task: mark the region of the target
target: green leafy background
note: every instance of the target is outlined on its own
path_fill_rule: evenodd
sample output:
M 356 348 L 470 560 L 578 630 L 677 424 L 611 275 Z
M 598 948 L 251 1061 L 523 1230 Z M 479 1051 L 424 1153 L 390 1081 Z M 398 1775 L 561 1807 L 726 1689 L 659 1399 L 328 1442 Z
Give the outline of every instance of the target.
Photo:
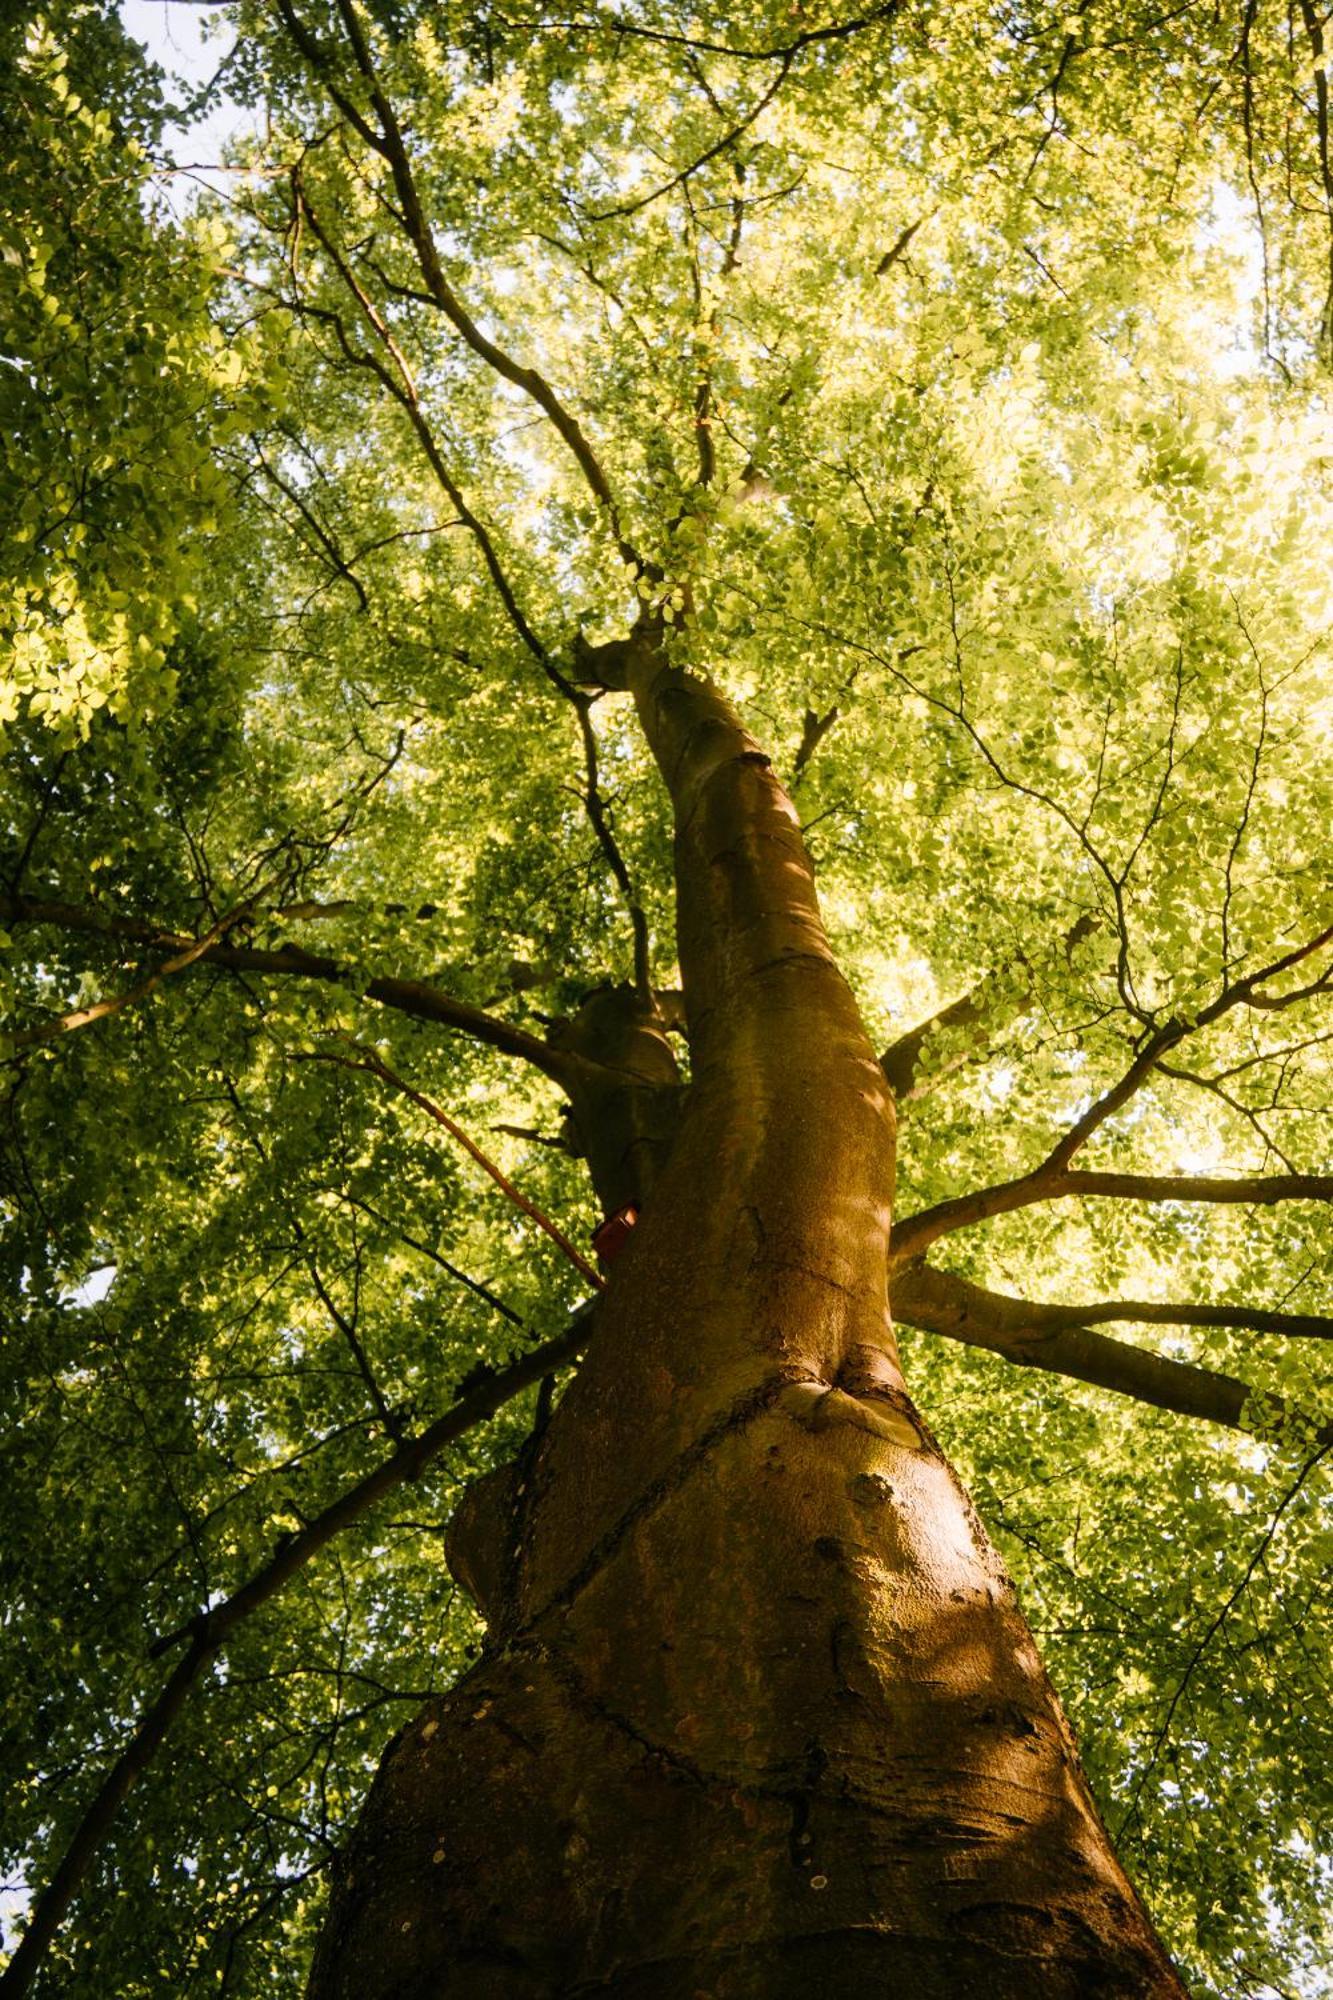
M 106 10 L 62 0 L 0 30 L 0 623 L 7 892 L 194 937 L 245 905 L 235 941 L 336 957 L 334 982 L 187 969 L 103 1021 L 34 1043 L 32 1029 L 141 982 L 164 952 L 58 922 L 14 922 L 0 965 L 13 1056 L 0 1075 L 5 1214 L 4 1861 L 17 1919 L 166 1670 L 150 1646 L 235 1587 L 388 1449 L 382 1407 L 413 1428 L 445 1409 L 462 1379 L 561 1329 L 585 1286 L 415 1106 L 315 1056 L 356 1035 L 437 1100 L 577 1239 L 597 1221 L 580 1163 L 503 1127 L 554 1137 L 559 1093 L 502 1056 L 358 997 L 379 972 L 423 979 L 534 1030 L 631 965 L 629 922 L 587 818 L 576 720 L 517 633 L 402 404 L 365 356 L 406 384 L 540 643 L 560 666 L 660 599 L 679 655 L 718 677 L 795 786 L 834 942 L 881 1044 L 988 976 L 997 996 L 985 1041 L 940 1032 L 902 1119 L 901 1213 L 1025 1170 L 1124 1069 L 1144 1023 L 1196 1015 L 1223 986 L 1328 925 L 1333 524 L 1327 122 L 1313 14 L 899 5 L 782 58 L 759 55 L 836 21 L 759 3 L 701 19 L 663 0 L 622 15 L 371 4 L 356 14 L 400 118 L 448 278 L 487 337 L 545 376 L 594 442 L 643 572 L 531 399 L 484 367 L 422 293 L 387 165 L 354 129 L 373 110 L 333 3 L 302 13 L 319 64 L 259 5 L 237 5 L 226 90 L 262 115 L 211 186 L 184 203 L 167 162 L 162 82 Z M 1276 1392 L 1312 1417 L 1277 1436 L 1226 1434 L 908 1330 L 908 1377 L 1009 1558 L 1121 1853 L 1199 1995 L 1329 1994 L 1329 1523 L 1316 1428 L 1333 1403 L 1322 1342 L 1155 1326 L 1128 1337 Z M 124 1811 L 39 1989 L 66 1996 L 300 1993 L 328 1860 L 392 1731 L 476 1652 L 479 1625 L 444 1569 L 441 1531 L 464 1480 L 518 1448 L 533 1417 L 527 1396 L 353 1529 L 234 1636 Z M 1325 1208 L 1057 1202 L 952 1239 L 950 1268 L 1027 1297 L 1195 1299 L 1325 1311 L 1333 1253 Z M 1098 1139 L 1085 1164 L 1141 1172 L 1317 1172 L 1328 1163 L 1328 993 L 1271 1013 L 1239 1008 L 1199 1035 Z M 594 708 L 603 792 L 653 933 L 655 977 L 674 983 L 668 815 L 623 696 Z M 805 719 L 838 713 L 804 759 Z

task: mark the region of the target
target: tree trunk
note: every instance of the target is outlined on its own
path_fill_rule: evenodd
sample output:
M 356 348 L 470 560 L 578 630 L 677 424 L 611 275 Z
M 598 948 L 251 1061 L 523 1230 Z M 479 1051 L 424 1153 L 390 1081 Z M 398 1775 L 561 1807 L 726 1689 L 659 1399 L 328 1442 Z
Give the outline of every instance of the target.
M 529 1462 L 492 1482 L 490 1560 L 471 1565 L 492 1629 L 488 1655 L 391 1745 L 341 1870 L 310 1990 L 318 2000 L 498 2000 L 605 1993 L 636 2000 L 891 1994 L 1020 2000 L 1184 1994 L 1099 1823 L 1069 1732 L 997 1554 L 904 1387 L 885 1301 L 895 1137 L 892 1098 L 824 936 L 796 816 L 760 752 L 715 691 L 634 649 L 628 678 L 676 810 L 679 939 L 693 1069 L 680 1127 L 599 1308 L 588 1356 Z

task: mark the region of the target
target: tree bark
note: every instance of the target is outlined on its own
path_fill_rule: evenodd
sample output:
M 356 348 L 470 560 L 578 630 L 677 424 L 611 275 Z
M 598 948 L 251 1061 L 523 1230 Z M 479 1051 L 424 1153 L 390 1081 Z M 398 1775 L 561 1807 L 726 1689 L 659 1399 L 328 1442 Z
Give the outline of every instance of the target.
M 510 1533 L 506 1555 L 483 1568 L 491 1646 L 476 1668 L 412 1722 L 390 1748 L 340 1872 L 311 1983 L 314 2000 L 519 2000 L 604 1993 L 630 2000 L 783 2000 L 816 1995 L 1138 2000 L 1185 1993 L 1115 1857 L 1083 1779 L 1072 1738 L 1001 1563 L 903 1383 L 886 1304 L 894 1138 L 893 1097 L 825 938 L 797 818 L 762 753 L 718 694 L 644 646 L 631 652 L 629 682 L 676 811 L 679 944 L 693 1067 L 678 1132 L 598 1308 L 586 1361 L 528 1460 L 498 1481 Z

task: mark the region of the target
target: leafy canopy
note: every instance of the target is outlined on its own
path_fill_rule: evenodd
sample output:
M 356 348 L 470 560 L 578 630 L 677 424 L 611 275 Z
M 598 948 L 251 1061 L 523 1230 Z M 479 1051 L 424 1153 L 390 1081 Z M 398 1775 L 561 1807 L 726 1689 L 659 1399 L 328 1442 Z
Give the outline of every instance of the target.
M 1077 1162 L 1102 1174 L 1291 1180 L 1245 1200 L 1053 1192 L 941 1231 L 933 1264 L 1039 1309 L 1127 1301 L 1115 1338 L 1241 1384 L 1230 1430 L 951 1341 L 900 1311 L 911 1382 L 1007 1552 L 1125 1859 L 1200 1994 L 1329 1994 L 1326 1824 L 1333 1757 L 1321 1640 L 1333 1539 L 1319 1502 L 1328 1417 L 1328 978 L 1330 766 L 1330 274 L 1326 24 L 1319 10 L 884 5 L 844 19 L 799 7 L 445 8 L 388 0 L 234 5 L 225 86 L 258 127 L 178 221 L 158 77 L 104 9 L 57 0 L 0 32 L 0 479 L 4 860 L 6 1406 L 5 1857 L 18 1922 L 181 1653 L 156 1646 L 269 1568 L 317 1516 L 476 1379 L 560 1330 L 589 1288 L 424 1110 L 353 1060 L 350 1036 L 446 1109 L 576 1241 L 598 1220 L 582 1166 L 559 1146 L 561 1090 L 522 1045 L 601 982 L 633 973 L 636 910 L 658 988 L 676 985 L 667 809 L 623 697 L 584 698 L 589 652 L 653 615 L 680 656 L 719 678 L 791 781 L 817 857 L 829 931 L 882 1044 L 970 994 L 917 1048 L 902 1094 L 901 1217 L 1028 1175 L 1147 1049 L 1153 1060 Z M 299 1994 L 325 1866 L 391 1730 L 476 1651 L 480 1628 L 444 1569 L 441 1528 L 465 1479 L 518 1449 L 534 1415 L 529 1390 L 349 1525 L 226 1636 L 102 1845 L 41 1975 L 50 1994 Z M 408 1007 L 393 980 L 422 982 L 456 1009 Z

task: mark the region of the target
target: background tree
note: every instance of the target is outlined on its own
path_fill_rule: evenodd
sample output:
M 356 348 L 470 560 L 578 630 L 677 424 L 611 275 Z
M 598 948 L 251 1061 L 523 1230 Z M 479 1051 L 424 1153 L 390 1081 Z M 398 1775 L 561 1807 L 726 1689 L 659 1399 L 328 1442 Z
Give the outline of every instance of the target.
M 646 1284 L 653 1174 L 670 1154 L 679 1079 L 701 1063 L 698 927 L 682 1041 L 668 798 L 624 685 L 662 667 L 712 674 L 789 786 L 818 869 L 824 922 L 900 1112 L 891 1296 L 912 1389 L 1011 1564 L 1125 1863 L 1198 1991 L 1325 1992 L 1327 1526 L 1315 1510 L 1327 1437 L 1327 867 L 1330 179 L 1324 20 L 1316 8 L 1215 19 L 1086 5 L 1064 17 L 891 6 L 842 20 L 776 11 L 509 14 L 240 7 L 228 88 L 264 108 L 264 137 L 183 232 L 150 199 L 156 91 L 112 21 L 78 6 L 5 29 L 4 363 L 7 629 L 8 1186 L 10 1468 L 7 1865 L 42 1896 L 3 1987 L 73 1993 L 301 1991 L 327 1867 L 387 1737 L 477 1655 L 483 1626 L 446 1571 L 441 1530 L 471 1474 L 560 1452 L 543 1380 L 583 1345 L 591 1281 L 530 1210 L 574 1247 L 622 1196 L 644 1200 L 645 1234 L 617 1265 L 583 1406 L 607 1377 L 617 1289 Z M 659 1323 L 613 1380 L 627 1466 L 649 1450 Z M 835 1782 L 813 1763 L 778 1783 L 795 1872 Z M 652 1279 L 674 1306 L 732 1185 L 699 1177 L 707 1214 Z M 728 1630 L 742 1570 L 687 1577 L 696 1618 Z M 487 1594 L 486 1508 L 472 1499 L 455 1560 Z M 710 1373 L 678 1404 L 699 1439 L 736 1388 Z M 441 1120 L 461 1125 L 532 1205 L 518 1210 Z M 762 1212 L 726 1258 L 762 1267 Z

